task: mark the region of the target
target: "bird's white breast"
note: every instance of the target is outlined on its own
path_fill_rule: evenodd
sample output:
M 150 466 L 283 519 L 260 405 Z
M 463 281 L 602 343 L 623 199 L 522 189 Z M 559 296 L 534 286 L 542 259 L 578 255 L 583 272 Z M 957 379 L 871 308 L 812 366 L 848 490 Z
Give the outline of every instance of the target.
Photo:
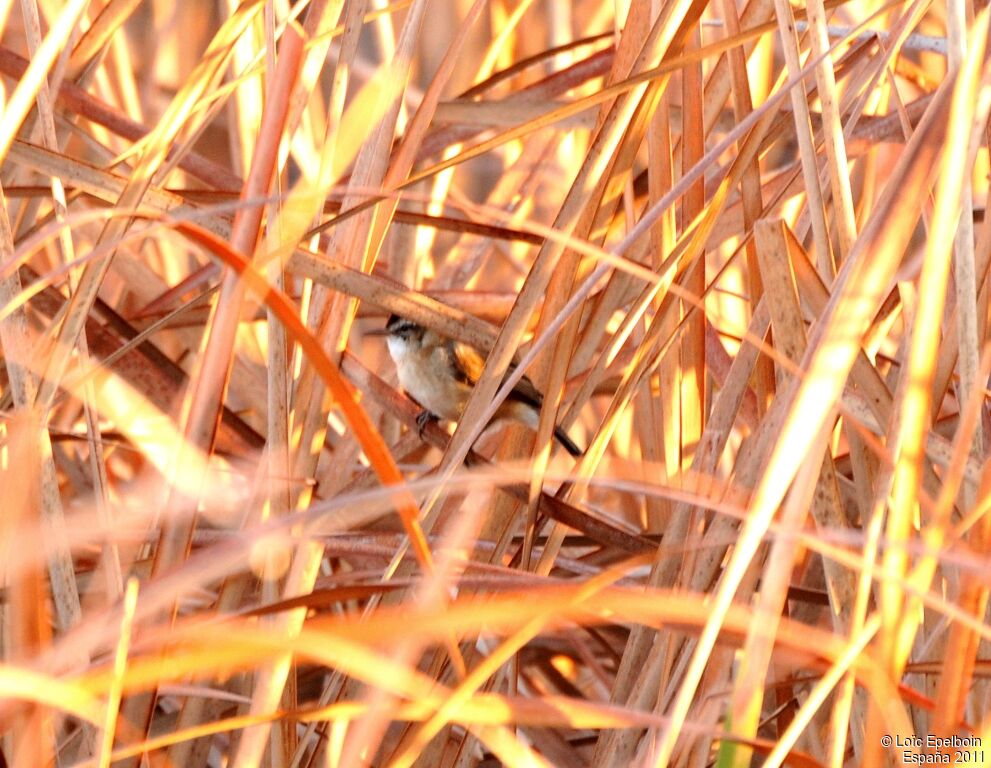
M 404 340 L 389 337 L 387 341 L 390 353 L 396 364 L 400 386 L 411 397 L 431 413 L 448 420 L 457 420 L 461 415 L 469 390 L 466 384 L 457 380 L 453 374 L 448 352 L 444 346 L 423 347 L 412 345 Z

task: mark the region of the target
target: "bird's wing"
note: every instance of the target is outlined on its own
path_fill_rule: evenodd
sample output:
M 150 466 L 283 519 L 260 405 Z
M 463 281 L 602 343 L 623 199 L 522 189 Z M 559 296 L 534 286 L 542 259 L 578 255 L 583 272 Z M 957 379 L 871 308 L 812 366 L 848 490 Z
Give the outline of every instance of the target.
M 453 342 L 453 350 L 461 370 L 465 377 L 465 381 L 473 386 L 480 377 L 484 366 L 484 359 L 477 350 L 470 346 L 459 342 Z M 524 376 L 516 385 L 509 397 L 539 408 L 544 400 L 542 395 L 529 378 Z M 512 374 L 517 366 L 511 365 L 507 370 L 504 380 Z
M 451 346 L 456 362 L 457 374 L 464 382 L 473 386 L 481 375 L 484 365 L 484 359 L 472 346 L 458 342 L 452 342 Z
M 509 397 L 526 403 L 538 409 L 542 406 L 543 395 L 536 387 L 528 377 L 523 376 L 514 387 Z M 511 365 L 507 370 L 506 379 L 512 374 L 516 367 L 515 365 Z

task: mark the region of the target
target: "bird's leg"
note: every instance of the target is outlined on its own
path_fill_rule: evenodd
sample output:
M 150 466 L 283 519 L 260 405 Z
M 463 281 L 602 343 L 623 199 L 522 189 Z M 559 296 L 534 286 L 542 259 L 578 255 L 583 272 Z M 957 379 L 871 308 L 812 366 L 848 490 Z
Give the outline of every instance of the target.
M 423 440 L 426 427 L 429 422 L 439 422 L 439 417 L 425 408 L 417 414 L 416 421 L 418 433 L 421 440 Z

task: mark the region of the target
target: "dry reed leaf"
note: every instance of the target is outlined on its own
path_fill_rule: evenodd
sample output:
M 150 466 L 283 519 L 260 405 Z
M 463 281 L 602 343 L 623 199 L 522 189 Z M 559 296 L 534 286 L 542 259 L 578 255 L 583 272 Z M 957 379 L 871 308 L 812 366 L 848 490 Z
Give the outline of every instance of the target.
M 16 765 L 348 766 L 639 765 L 878 765 L 937 756 L 914 746 L 882 747 L 881 736 L 986 734 L 988 479 L 986 463 L 989 275 L 987 14 L 962 2 L 830 0 L 801 9 L 770 0 L 674 0 L 661 4 L 346 2 L 177 4 L 66 1 L 0 9 L 0 69 L 8 97 L 1 117 L 0 492 L 8 509 L 0 539 L 0 762 Z M 399 391 L 387 348 L 364 334 L 393 312 L 489 355 L 458 428 L 417 419 L 422 409 Z M 536 435 L 488 421 L 525 372 L 544 393 Z M 576 462 L 553 447 L 557 425 L 588 449 Z M 173 472 L 177 454 L 190 456 L 195 472 Z

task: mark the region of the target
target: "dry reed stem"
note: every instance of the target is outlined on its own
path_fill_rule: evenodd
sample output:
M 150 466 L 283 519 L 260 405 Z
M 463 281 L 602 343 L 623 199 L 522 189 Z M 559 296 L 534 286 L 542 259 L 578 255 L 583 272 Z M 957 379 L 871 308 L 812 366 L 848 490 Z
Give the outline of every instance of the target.
M 988 491 L 987 324 L 991 221 L 987 215 L 988 15 L 960 2 L 831 0 L 803 8 L 769 0 L 543 4 L 249 0 L 216 4 L 36 3 L 0 4 L 0 66 L 7 95 L 0 118 L 0 410 L 0 654 L 0 748 L 6 764 L 249 766 L 735 765 L 874 766 L 926 750 L 882 747 L 881 736 L 991 734 L 986 703 Z M 420 409 L 401 393 L 385 347 L 363 335 L 393 312 L 490 354 L 458 428 L 416 421 Z M 524 373 L 545 393 L 535 433 L 487 424 Z M 560 424 L 588 450 L 574 461 L 556 449 L 551 432 Z

